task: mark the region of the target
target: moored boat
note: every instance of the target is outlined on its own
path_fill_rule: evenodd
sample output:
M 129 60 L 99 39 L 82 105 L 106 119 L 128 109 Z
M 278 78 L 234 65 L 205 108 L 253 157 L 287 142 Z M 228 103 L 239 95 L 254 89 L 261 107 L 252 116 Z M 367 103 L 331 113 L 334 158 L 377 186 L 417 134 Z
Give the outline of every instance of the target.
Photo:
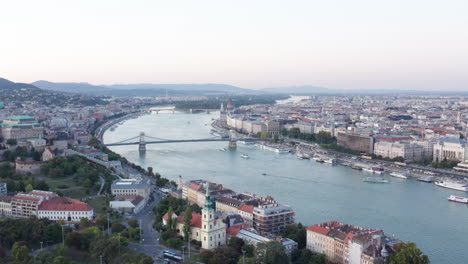
M 363 170 L 363 168 L 359 166 L 353 165 L 350 167 L 355 170 Z
M 398 172 L 393 172 L 389 174 L 390 176 L 403 179 L 407 179 L 408 177 L 407 178 L 407 173 L 403 172 L 402 173 Z
M 468 204 L 468 198 L 452 195 L 447 199 L 450 201 L 461 203 Z
M 243 154 L 239 156 L 242 158 L 247 159 L 251 158 L 246 154 Z
M 456 182 L 450 181 L 436 181 L 434 184 L 440 187 L 442 187 L 456 190 L 461 191 L 468 191 L 468 185 L 465 183 Z
M 377 183 L 388 183 L 389 181 L 383 178 L 379 177 L 368 177 L 363 180 L 364 182 Z
M 220 148 L 219 150 L 225 152 L 223 151 L 227 151 L 226 148 Z

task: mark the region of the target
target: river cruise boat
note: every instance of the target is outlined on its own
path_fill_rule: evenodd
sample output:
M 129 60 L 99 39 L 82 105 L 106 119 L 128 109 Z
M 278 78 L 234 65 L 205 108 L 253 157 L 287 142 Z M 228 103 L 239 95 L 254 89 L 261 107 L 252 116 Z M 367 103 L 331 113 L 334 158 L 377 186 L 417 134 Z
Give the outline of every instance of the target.
M 462 183 L 450 181 L 437 181 L 436 180 L 435 185 L 446 188 L 462 191 L 468 191 L 468 187 L 467 183 Z
M 461 203 L 468 204 L 468 198 L 452 195 L 447 199 L 450 201 Z
M 242 158 L 247 159 L 251 158 L 246 154 L 243 154 L 239 156 Z
M 359 166 L 353 165 L 350 167 L 355 170 L 363 170 L 363 168 Z
M 302 153 L 297 152 L 299 153 L 296 153 L 297 158 L 300 159 L 309 159 L 311 158 L 307 155 Z
M 324 163 L 335 165 L 336 163 L 336 159 L 330 158 L 326 158 L 328 159 L 324 159 Z
M 390 176 L 403 179 L 407 179 L 408 178 L 407 174 L 408 176 L 407 172 L 401 172 L 403 173 L 397 172 L 393 172 L 389 174 Z
M 384 173 L 384 169 L 380 167 L 373 167 L 372 169 L 375 174 L 380 174 Z
M 374 170 L 372 168 L 364 167 L 363 166 L 362 170 L 370 173 L 374 173 Z
M 251 141 L 240 140 L 236 142 L 238 142 L 238 143 L 246 145 L 252 145 L 255 143 Z
M 383 178 L 379 177 L 368 177 L 363 180 L 364 182 L 375 183 L 388 183 L 389 181 Z

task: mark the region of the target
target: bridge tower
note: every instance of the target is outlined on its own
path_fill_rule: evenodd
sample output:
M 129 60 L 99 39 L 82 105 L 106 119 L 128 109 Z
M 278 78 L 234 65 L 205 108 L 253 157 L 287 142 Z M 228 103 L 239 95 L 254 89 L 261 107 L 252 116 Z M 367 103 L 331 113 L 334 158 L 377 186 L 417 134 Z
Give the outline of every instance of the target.
M 233 149 L 237 147 L 235 132 L 234 130 L 230 130 L 229 139 L 229 148 Z
M 146 150 L 145 134 L 144 132 L 140 132 L 139 141 L 139 151 L 141 152 L 145 152 Z

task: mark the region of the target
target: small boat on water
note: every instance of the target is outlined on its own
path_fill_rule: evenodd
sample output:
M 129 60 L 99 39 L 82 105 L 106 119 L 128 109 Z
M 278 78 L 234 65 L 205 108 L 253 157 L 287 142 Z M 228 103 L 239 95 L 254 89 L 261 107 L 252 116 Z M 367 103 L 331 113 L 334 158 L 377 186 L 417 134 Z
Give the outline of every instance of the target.
M 324 159 L 324 163 L 326 163 L 334 165 L 336 164 L 336 160 L 332 158 L 326 158 L 328 159 Z
M 242 158 L 247 159 L 251 158 L 246 154 L 243 154 L 239 156 Z
M 354 165 L 350 167 L 353 169 L 356 170 L 363 170 L 363 168 L 359 166 Z
M 228 150 L 225 148 L 220 148 L 219 150 L 224 152 Z
M 268 174 L 266 173 L 262 173 L 263 176 L 266 176 Z
M 465 183 L 456 182 L 452 181 L 436 181 L 434 184 L 440 187 L 442 187 L 456 190 L 461 191 L 468 191 L 468 185 Z
M 367 172 L 374 173 L 374 170 L 371 169 L 373 168 L 363 167 L 362 170 Z
M 406 173 L 393 172 L 389 174 L 390 176 L 403 179 L 407 179 Z
M 389 183 L 389 181 L 384 179 L 385 178 L 377 177 L 368 177 L 363 180 L 364 182 L 375 183 Z
M 452 195 L 447 199 L 450 201 L 461 203 L 468 204 L 468 198 Z
M 432 176 L 425 176 L 427 177 L 418 178 L 417 180 L 422 182 L 431 183 L 433 178 L 435 177 Z

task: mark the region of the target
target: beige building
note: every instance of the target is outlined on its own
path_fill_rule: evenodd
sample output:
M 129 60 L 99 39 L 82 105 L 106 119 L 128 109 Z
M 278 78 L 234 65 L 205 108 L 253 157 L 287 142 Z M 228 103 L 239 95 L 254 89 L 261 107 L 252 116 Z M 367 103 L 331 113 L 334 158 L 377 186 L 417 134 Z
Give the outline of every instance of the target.
M 441 161 L 445 159 L 450 160 L 457 160 L 463 163 L 468 157 L 468 141 L 456 138 L 450 137 L 446 137 L 440 139 L 433 147 L 433 161 Z
M 147 203 L 150 195 L 151 187 L 149 179 L 137 178 L 130 179 L 120 179 L 115 181 L 111 186 L 111 190 L 112 194 L 117 196 L 120 195 L 137 195 L 143 197 L 145 204 Z
M 45 164 L 44 162 L 40 161 L 24 161 L 17 159 L 15 163 L 15 169 L 16 173 L 21 174 L 27 174 L 29 173 L 35 175 L 40 174 L 41 168 L 42 165 Z
M 42 138 L 44 134 L 44 129 L 37 121 L 34 117 L 28 116 L 8 116 L 3 122 L 1 126 L 1 133 L 4 140 L 13 139 L 20 141 L 24 141 L 28 139 L 35 138 Z
M 374 154 L 384 157 L 394 159 L 392 158 L 402 157 L 406 161 L 412 161 L 419 160 L 423 157 L 424 147 L 418 144 L 413 144 L 406 142 L 393 142 L 379 141 L 374 144 Z

